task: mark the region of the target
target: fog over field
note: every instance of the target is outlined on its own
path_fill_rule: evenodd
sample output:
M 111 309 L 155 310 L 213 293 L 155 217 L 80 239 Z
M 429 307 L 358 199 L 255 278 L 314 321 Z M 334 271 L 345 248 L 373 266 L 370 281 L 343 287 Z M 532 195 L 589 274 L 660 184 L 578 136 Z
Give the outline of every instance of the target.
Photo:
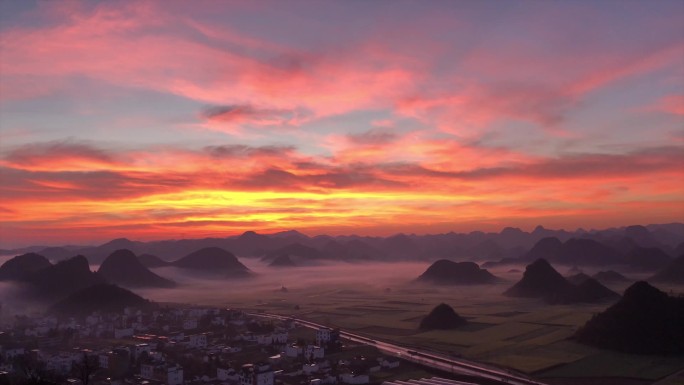
M 257 259 L 243 258 L 239 260 L 255 274 L 249 278 L 233 278 L 221 276 L 212 276 L 174 267 L 164 267 L 152 269 L 155 273 L 178 282 L 179 286 L 173 289 L 142 289 L 136 290 L 140 295 L 156 301 L 167 302 L 182 302 L 212 304 L 229 303 L 239 299 L 264 297 L 284 287 L 293 292 L 315 288 L 321 292 L 333 290 L 353 290 L 367 292 L 377 291 L 406 285 L 416 278 L 430 265 L 426 262 L 364 263 L 356 264 L 327 262 L 316 266 L 307 266 L 288 268 L 280 268 L 270 267 Z

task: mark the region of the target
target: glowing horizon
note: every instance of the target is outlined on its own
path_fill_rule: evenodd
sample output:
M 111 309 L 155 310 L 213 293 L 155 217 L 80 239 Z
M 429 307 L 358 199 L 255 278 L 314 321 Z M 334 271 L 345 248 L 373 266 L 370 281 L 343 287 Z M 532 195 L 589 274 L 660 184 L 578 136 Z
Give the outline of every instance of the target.
M 0 247 L 36 244 L 90 243 L 121 237 L 142 240 L 234 235 L 249 230 L 264 232 L 295 229 L 308 233 L 379 235 L 479 230 L 498 231 L 503 227 L 594 228 L 684 221 L 684 31 L 682 2 L 516 3 L 383 2 L 118 2 L 2 2 L 0 22 Z

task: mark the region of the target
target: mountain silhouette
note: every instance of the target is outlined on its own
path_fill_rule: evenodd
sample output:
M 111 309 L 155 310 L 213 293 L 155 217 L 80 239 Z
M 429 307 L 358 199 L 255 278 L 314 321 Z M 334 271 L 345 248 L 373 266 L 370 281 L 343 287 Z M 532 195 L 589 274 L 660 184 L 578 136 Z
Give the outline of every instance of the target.
M 451 306 L 444 303 L 442 303 L 437 306 L 425 317 L 422 320 L 419 327 L 422 330 L 445 329 L 453 329 L 464 325 L 468 322 L 456 313 Z
M 216 247 L 208 247 L 196 251 L 174 262 L 173 265 L 177 267 L 212 272 L 222 272 L 237 276 L 244 276 L 249 275 L 249 270 L 231 253 L 224 249 Z
M 571 290 L 573 286 L 544 259 L 538 259 L 531 264 L 527 266 L 523 275 L 522 279 L 504 293 L 504 295 L 515 297 L 519 297 L 542 298 Z
M 29 253 L 17 256 L 16 256 L 2 264 L 0 267 L 0 281 L 5 280 L 15 280 L 20 281 L 25 280 L 38 270 L 52 266 L 50 262 L 42 255 L 34 253 Z
M 151 268 L 162 267 L 171 265 L 171 263 L 163 260 L 155 255 L 149 254 L 140 254 L 137 258 L 144 267 Z
M 619 295 L 604 286 L 594 279 L 587 276 L 580 276 L 575 280 L 579 283 L 574 284 L 567 280 L 559 273 L 544 259 L 540 259 L 527 266 L 522 279 L 504 293 L 504 295 L 514 297 L 542 298 L 546 302 L 552 304 L 566 304 L 582 302 L 595 302 L 619 297 Z
M 108 281 L 115 284 L 127 287 L 158 287 L 163 288 L 174 287 L 175 283 L 167 279 L 161 277 L 151 271 L 141 263 L 139 259 L 129 249 L 121 249 L 114 252 L 104 260 L 97 272 Z
M 633 240 L 636 244 L 642 247 L 656 247 L 660 245 L 658 241 L 654 237 L 652 233 L 644 226 L 640 225 L 633 225 L 627 226 L 624 230 L 624 235 L 629 238 Z
M 606 271 L 601 271 L 593 275 L 592 277 L 600 282 L 605 283 L 612 283 L 629 282 L 630 280 L 626 277 L 619 273 L 612 270 Z
M 444 259 L 434 262 L 418 279 L 419 281 L 450 285 L 460 285 L 487 284 L 497 282 L 498 278 L 485 269 L 480 269 L 476 263 L 472 262 L 456 262 Z
M 659 270 L 668 265 L 672 260 L 668 254 L 667 254 L 659 248 L 655 247 L 634 247 L 625 257 L 625 261 L 628 266 L 639 271 L 646 271 L 651 272 Z
M 128 290 L 112 284 L 98 284 L 81 289 L 71 294 L 51 307 L 49 312 L 70 316 L 77 315 L 87 315 L 94 312 L 111 313 L 122 313 L 124 309 L 128 307 L 141 308 L 149 308 L 153 306 L 151 302 Z
M 266 235 L 260 234 L 253 231 L 246 231 L 234 240 L 231 250 L 232 250 L 239 256 L 255 256 L 262 255 L 267 250 L 272 248 L 276 240 Z
M 684 298 L 672 297 L 643 281 L 639 281 L 627 288 L 621 300 L 610 307 L 603 312 L 596 315 L 577 331 L 574 337 L 579 342 L 597 347 L 630 353 L 643 354 L 684 354 Z
M 466 259 L 474 255 L 484 260 L 519 258 L 518 263 L 529 263 L 542 257 L 552 263 L 602 266 L 620 263 L 624 255 L 635 247 L 657 247 L 674 257 L 684 253 L 684 224 L 680 223 L 663 224 L 594 230 L 577 229 L 573 231 L 545 229 L 541 224 L 531 232 L 509 227 L 497 232 L 474 231 L 467 233 L 450 233 L 420 235 L 410 234 L 398 234 L 387 238 L 370 236 L 344 235 L 335 236 L 321 235 L 310 237 L 295 231 L 288 231 L 272 234 L 259 234 L 249 230 L 239 236 L 191 239 L 166 240 L 143 242 L 119 238 L 97 246 L 76 246 L 50 247 L 38 245 L 16 249 L 0 250 L 0 254 L 17 255 L 35 251 L 54 262 L 76 255 L 85 255 L 91 264 L 101 264 L 105 258 L 118 249 L 128 249 L 137 255 L 148 254 L 162 256 L 168 260 L 177 260 L 197 250 L 209 247 L 217 247 L 231 251 L 238 256 L 263 256 L 290 244 L 297 243 L 318 250 L 325 259 L 366 260 L 405 260 Z M 275 253 L 269 261 L 283 253 Z M 296 254 L 289 253 L 293 259 Z
M 593 239 L 581 238 L 572 238 L 563 243 L 556 238 L 543 238 L 535 244 L 531 250 L 522 257 L 523 260 L 530 261 L 542 258 L 550 262 L 571 265 L 579 265 L 600 266 L 613 264 L 617 264 L 622 262 L 621 254 L 612 248 Z
M 289 255 L 285 254 L 275 258 L 269 265 L 269 266 L 274 267 L 294 267 L 297 265 L 290 259 Z
M 680 284 L 684 284 L 684 255 L 683 255 L 673 260 L 664 268 L 651 277 L 648 281 L 656 282 L 671 283 Z
M 42 269 L 31 275 L 27 280 L 34 294 L 41 299 L 49 300 L 62 298 L 79 290 L 93 285 L 105 282 L 104 278 L 100 275 L 91 271 L 87 260 L 83 255 L 79 255 Z

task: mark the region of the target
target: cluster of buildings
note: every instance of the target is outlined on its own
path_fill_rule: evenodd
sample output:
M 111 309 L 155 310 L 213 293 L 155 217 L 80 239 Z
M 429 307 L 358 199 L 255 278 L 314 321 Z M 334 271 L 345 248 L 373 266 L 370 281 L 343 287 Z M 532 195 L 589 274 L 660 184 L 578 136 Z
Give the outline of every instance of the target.
M 21 382 L 22 376 L 33 376 L 46 382 L 78 385 L 119 384 L 123 385 L 188 384 L 227 385 L 276 385 L 368 384 L 375 372 L 397 370 L 401 363 L 395 358 L 354 354 L 349 345 L 343 345 L 336 330 L 323 328 L 314 332 L 299 325 L 293 320 L 267 321 L 240 311 L 227 309 L 178 307 L 144 311 L 129 309 L 120 314 L 92 314 L 82 318 L 61 319 L 53 316 L 33 317 L 17 317 L 0 332 L 0 384 Z

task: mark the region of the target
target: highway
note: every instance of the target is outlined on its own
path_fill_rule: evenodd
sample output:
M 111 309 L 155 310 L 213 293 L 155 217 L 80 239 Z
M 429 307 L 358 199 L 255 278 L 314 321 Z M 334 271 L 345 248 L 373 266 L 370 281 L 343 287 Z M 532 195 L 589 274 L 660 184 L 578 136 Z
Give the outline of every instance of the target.
M 467 375 L 497 381 L 504 384 L 523 385 L 545 385 L 545 384 L 523 376 L 500 369 L 485 366 L 474 362 L 413 348 L 409 348 L 345 331 L 340 329 L 340 337 L 352 341 L 374 346 L 385 354 L 393 356 L 453 374 Z M 281 320 L 293 320 L 302 325 L 313 329 L 317 329 L 329 326 L 289 316 L 265 313 L 253 313 L 247 312 L 246 315 Z

